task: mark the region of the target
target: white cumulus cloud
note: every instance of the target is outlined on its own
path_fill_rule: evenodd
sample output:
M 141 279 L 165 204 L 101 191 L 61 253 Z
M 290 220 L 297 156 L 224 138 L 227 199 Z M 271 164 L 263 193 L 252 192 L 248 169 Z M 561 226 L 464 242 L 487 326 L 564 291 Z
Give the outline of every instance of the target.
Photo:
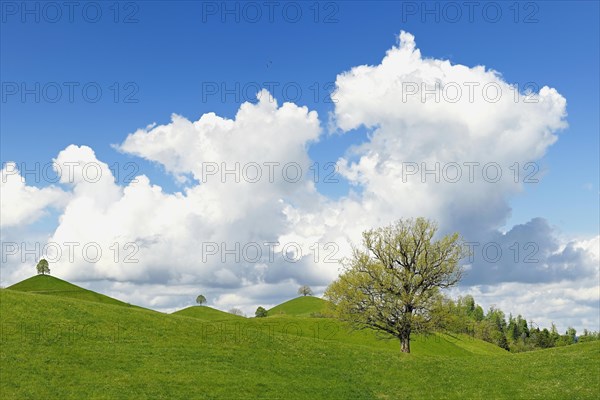
M 68 197 L 66 193 L 56 186 L 49 186 L 41 189 L 34 186 L 28 186 L 19 171 L 16 163 L 12 162 L 7 162 L 0 172 L 0 226 L 5 227 L 9 227 L 29 224 L 35 221 L 44 215 L 49 207 L 54 207 L 59 209 L 65 205 Z

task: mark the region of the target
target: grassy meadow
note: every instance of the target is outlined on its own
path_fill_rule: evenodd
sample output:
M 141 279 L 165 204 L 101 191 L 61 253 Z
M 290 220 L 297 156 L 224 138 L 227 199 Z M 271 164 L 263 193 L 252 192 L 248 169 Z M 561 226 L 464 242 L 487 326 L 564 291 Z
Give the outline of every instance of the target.
M 325 301 L 312 297 L 301 297 L 274 307 L 266 318 L 244 318 L 201 306 L 190 307 L 172 314 L 165 314 L 133 306 L 80 288 L 49 276 L 39 276 L 0 291 L 1 330 L 0 335 L 0 398 L 6 399 L 331 399 L 596 399 L 600 391 L 600 341 L 524 353 L 512 354 L 494 345 L 463 335 L 436 334 L 414 337 L 411 354 L 401 354 L 398 341 L 378 339 L 372 331 L 350 331 L 335 319 L 314 317 L 324 310 Z

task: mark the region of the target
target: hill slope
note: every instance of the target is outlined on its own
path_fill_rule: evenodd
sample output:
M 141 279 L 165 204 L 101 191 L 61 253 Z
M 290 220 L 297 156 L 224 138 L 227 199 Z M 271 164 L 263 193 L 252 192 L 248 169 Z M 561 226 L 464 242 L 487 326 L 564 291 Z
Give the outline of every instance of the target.
M 55 277 L 48 275 L 36 275 L 15 284 L 7 288 L 9 290 L 56 296 L 70 298 L 107 304 L 124 306 L 129 307 L 134 307 L 132 305 L 99 293 L 85 289 Z
M 448 346 L 450 339 L 431 342 L 417 338 L 413 344 L 414 354 L 400 354 L 398 343 L 377 340 L 366 331 L 349 334 L 335 320 L 282 316 L 278 318 L 239 318 L 229 321 L 208 321 L 136 308 L 116 307 L 112 305 L 10 290 L 0 290 L 0 313 L 2 320 L 2 334 L 0 338 L 0 357 L 2 364 L 0 391 L 4 399 L 66 399 L 99 398 L 107 399 L 270 398 L 312 399 L 317 398 L 387 399 L 408 398 L 540 398 L 596 398 L 600 388 L 596 373 L 600 357 L 600 342 L 591 342 L 567 347 L 514 355 L 509 353 L 495 354 L 486 351 L 484 342 L 459 339 L 454 347 L 473 350 L 454 355 L 457 350 Z M 486 352 L 482 356 L 473 349 Z
M 317 297 L 309 296 L 301 296 L 278 305 L 268 310 L 268 316 L 286 315 L 291 316 L 304 316 L 308 317 L 315 313 L 323 313 L 326 311 L 327 301 Z
M 239 319 L 244 317 L 239 316 L 209 307 L 205 306 L 192 306 L 172 313 L 172 315 L 184 316 L 196 318 L 208 321 Z

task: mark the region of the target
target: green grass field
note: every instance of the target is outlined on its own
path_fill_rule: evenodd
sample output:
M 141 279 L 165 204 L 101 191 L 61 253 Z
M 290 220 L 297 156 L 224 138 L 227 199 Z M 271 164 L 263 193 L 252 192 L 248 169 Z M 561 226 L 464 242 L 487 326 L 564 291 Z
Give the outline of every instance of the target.
M 464 336 L 436 335 L 414 338 L 411 354 L 400 354 L 398 342 L 377 339 L 371 331 L 349 332 L 344 325 L 333 319 L 307 317 L 324 302 L 312 297 L 298 298 L 274 308 L 284 312 L 265 318 L 242 318 L 205 307 L 196 306 L 171 314 L 103 302 L 83 301 L 80 297 L 40 294 L 38 290 L 2 289 L 0 293 L 1 328 L 0 335 L 0 399 L 371 399 L 596 399 L 600 391 L 600 342 L 593 342 L 527 353 L 511 354 L 491 344 Z M 39 290 L 47 281 L 29 286 Z

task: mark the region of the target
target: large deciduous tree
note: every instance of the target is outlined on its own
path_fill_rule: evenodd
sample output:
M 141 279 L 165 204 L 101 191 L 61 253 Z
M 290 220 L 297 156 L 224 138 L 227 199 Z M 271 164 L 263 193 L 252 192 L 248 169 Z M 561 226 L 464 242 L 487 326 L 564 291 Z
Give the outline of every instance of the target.
M 367 328 L 385 332 L 400 340 L 401 351 L 409 354 L 411 333 L 431 330 L 431 311 L 439 301 L 439 289 L 453 286 L 461 280 L 462 270 L 458 262 L 467 254 L 459 234 L 455 233 L 434 241 L 433 237 L 437 231 L 437 224 L 424 218 L 412 219 L 400 220 L 389 226 L 363 232 L 363 243 L 364 249 L 354 248 L 352 257 L 344 261 L 344 270 L 338 279 L 327 288 L 325 295 L 332 303 L 335 315 L 358 329 Z

